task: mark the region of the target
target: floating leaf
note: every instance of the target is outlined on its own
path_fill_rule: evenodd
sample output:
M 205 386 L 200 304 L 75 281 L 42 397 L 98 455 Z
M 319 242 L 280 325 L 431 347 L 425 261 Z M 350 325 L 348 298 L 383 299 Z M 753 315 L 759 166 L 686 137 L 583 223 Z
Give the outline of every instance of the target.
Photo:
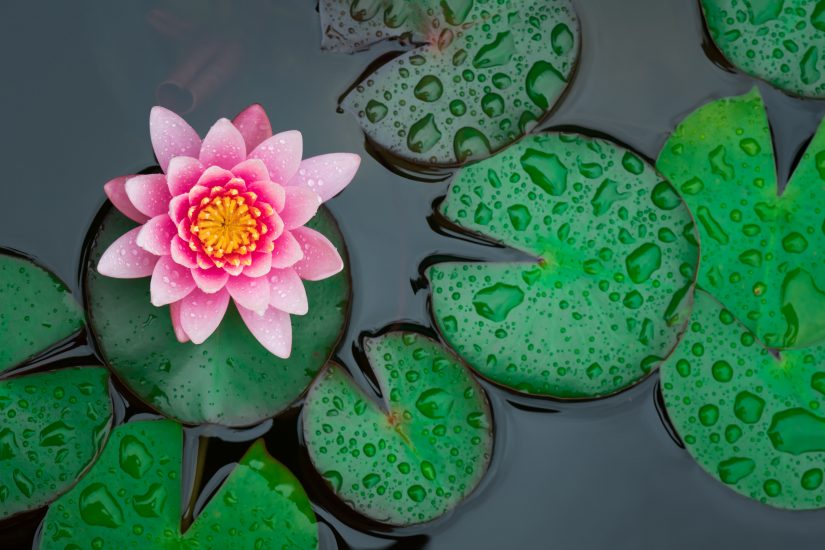
M 690 453 L 707 472 L 743 495 L 777 507 L 793 509 L 811 509 L 825 506 L 823 479 L 825 464 L 825 346 L 786 351 L 775 357 L 727 310 L 703 291 L 698 291 L 690 327 L 679 347 L 661 368 L 662 391 L 669 416 Z
M 315 467 L 341 499 L 358 512 L 374 520 L 394 525 L 408 525 L 432 520 L 456 506 L 477 486 L 488 467 L 492 445 L 491 414 L 484 391 L 455 356 L 432 340 L 413 333 L 390 333 L 366 342 L 365 349 L 384 398 L 380 404 L 364 393 L 340 367 L 330 366 L 311 387 L 303 413 L 303 431 L 310 457 Z
M 761 95 L 755 90 L 743 96 L 720 100 L 701 107 L 680 124 L 661 152 L 657 166 L 678 187 L 697 220 L 702 244 L 699 284 L 725 305 L 770 347 L 788 347 L 805 346 L 825 338 L 825 318 L 821 313 L 825 305 L 825 238 L 825 130 L 820 128 L 801 160 L 785 191 L 780 194 L 777 185 L 776 168 L 770 130 Z
M 825 0 L 702 0 L 705 18 L 713 40 L 728 60 L 746 73 L 764 80 L 785 91 L 802 96 L 820 98 L 825 97 L 825 11 Z
M 4 342 L 0 350 L 0 372 L 7 370 L 77 332 L 83 327 L 82 312 L 64 284 L 53 274 L 25 259 L 0 253 L 0 341 Z
M 181 426 L 170 421 L 160 420 L 128 423 L 115 429 L 99 460 L 84 479 L 51 506 L 43 522 L 40 550 L 63 550 L 90 547 L 104 549 L 148 548 L 179 549 L 273 548 L 316 549 L 318 544 L 316 520 L 302 486 L 285 467 L 270 457 L 260 440 L 252 446 L 186 532 L 181 534 L 181 467 L 183 438 Z
M 0 381 L 0 519 L 40 507 L 67 490 L 92 463 L 109 432 L 112 415 L 112 410 L 108 390 L 108 373 L 104 368 L 80 367 L 24 376 Z
M 698 253 L 693 224 L 687 208 L 670 185 L 652 167 L 627 149 L 605 140 L 567 134 L 550 134 L 527 138 L 493 158 L 463 169 L 452 183 L 440 212 L 459 226 L 535 256 L 536 262 L 490 264 L 450 262 L 433 266 L 426 272 L 432 288 L 432 308 L 439 329 L 446 341 L 482 375 L 515 391 L 559 398 L 589 398 L 611 394 L 638 382 L 675 346 L 687 317 Z
M 454 165 L 486 157 L 514 142 L 537 124 L 554 107 L 569 83 L 579 52 L 579 25 L 570 0 L 505 0 L 494 2 L 471 0 L 321 0 L 320 7 L 325 49 L 352 51 L 389 38 L 407 37 L 420 46 L 384 64 L 346 94 L 341 107 L 355 115 L 371 140 L 402 159 L 428 165 Z
M 167 415 L 187 423 L 215 423 L 227 425 L 246 425 L 277 414 L 292 403 L 303 392 L 334 350 L 346 322 L 350 292 L 349 269 L 321 282 L 305 282 L 310 311 L 305 316 L 292 316 L 294 340 L 291 357 L 285 360 L 274 356 L 257 342 L 242 321 L 236 309 L 231 306 L 217 331 L 204 344 L 179 343 L 173 332 L 168 307 L 156 308 L 149 301 L 149 279 L 115 279 L 99 275 L 95 270 L 99 257 L 111 242 L 135 225 L 112 208 L 103 219 L 93 242 L 85 275 L 86 301 L 91 326 L 104 357 L 121 380 L 148 404 Z M 307 225 L 325 234 L 339 250 L 348 266 L 343 239 L 333 218 L 325 208 Z

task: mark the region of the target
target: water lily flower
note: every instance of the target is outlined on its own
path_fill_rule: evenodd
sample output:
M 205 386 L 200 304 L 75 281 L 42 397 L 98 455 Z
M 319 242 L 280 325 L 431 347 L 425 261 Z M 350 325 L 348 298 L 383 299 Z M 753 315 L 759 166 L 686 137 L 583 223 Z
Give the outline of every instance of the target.
M 333 197 L 351 182 L 360 164 L 359 155 L 343 153 L 328 154 L 302 160 L 302 135 L 296 130 L 273 135 L 269 119 L 260 105 L 251 105 L 233 120 L 219 119 L 203 139 L 180 117 L 162 106 L 151 109 L 150 131 L 153 148 L 163 173 L 125 176 L 112 179 L 103 188 L 116 209 L 141 225 L 118 238 L 101 257 L 97 270 L 103 275 L 119 278 L 151 277 L 150 290 L 152 304 L 159 307 L 169 305 L 173 328 L 179 341 L 201 344 L 217 329 L 232 299 L 249 331 L 270 352 L 284 359 L 290 355 L 292 338 L 290 315 L 304 315 L 309 308 L 302 280 L 319 281 L 342 271 L 342 258 L 327 237 L 304 225 L 314 216 L 321 203 Z

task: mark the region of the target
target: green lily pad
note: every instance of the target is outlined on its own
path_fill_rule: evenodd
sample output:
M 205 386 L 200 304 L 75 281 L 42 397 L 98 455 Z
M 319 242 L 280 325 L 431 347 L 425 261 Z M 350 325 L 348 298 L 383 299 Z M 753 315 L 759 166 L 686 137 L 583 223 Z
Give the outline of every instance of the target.
M 493 441 L 491 413 L 484 391 L 458 359 L 439 344 L 419 334 L 397 332 L 366 340 L 365 350 L 383 397 L 380 403 L 360 389 L 341 367 L 330 365 L 310 388 L 303 413 L 303 433 L 311 461 L 338 497 L 357 512 L 379 522 L 394 525 L 409 525 L 433 520 L 453 508 L 475 489 L 488 468 Z
M 320 0 L 320 10 L 326 49 L 351 52 L 379 41 L 403 37 L 419 46 L 376 69 L 344 96 L 341 107 L 356 116 L 370 139 L 392 154 L 413 163 L 448 166 L 484 158 L 516 141 L 538 123 L 557 103 L 570 81 L 580 50 L 580 26 L 570 0 L 355 0 Z
M 40 550 L 155 548 L 168 550 L 200 548 L 206 550 L 235 548 L 254 549 L 317 549 L 318 541 L 316 519 L 304 490 L 292 474 L 269 455 L 261 440 L 252 446 L 187 531 L 181 534 L 181 468 L 183 437 L 181 426 L 170 421 L 160 420 L 128 423 L 115 429 L 99 460 L 84 479 L 51 506 L 43 522 Z
M 4 342 L 0 349 L 0 372 L 10 369 L 58 342 L 80 331 L 83 326 L 82 312 L 63 282 L 50 272 L 23 258 L 0 253 L 0 341 Z
M 529 137 L 491 159 L 463 169 L 452 182 L 440 212 L 461 228 L 535 256 L 535 262 L 494 263 L 438 263 L 426 272 L 432 288 L 432 309 L 439 330 L 448 344 L 483 376 L 518 392 L 560 398 L 591 398 L 612 394 L 641 380 L 675 347 L 687 318 L 698 256 L 695 229 L 687 207 L 660 174 L 632 152 L 609 141 L 571 134 L 551 134 Z
M 70 488 L 93 461 L 109 432 L 112 418 L 112 408 L 108 390 L 108 373 L 104 368 L 80 367 L 29 375 L 0 381 L 0 520 L 42 506 Z
M 806 97 L 825 98 L 825 0 L 702 0 L 703 11 L 713 40 L 726 58 L 739 69 L 755 77 L 762 79 L 787 92 Z
M 819 130 L 802 158 L 786 189 L 779 195 L 770 129 L 761 96 L 755 90 L 743 96 L 715 101 L 698 109 L 680 124 L 662 150 L 656 166 L 679 188 L 697 221 L 702 243 L 698 283 L 726 306 L 770 347 L 801 347 L 825 339 L 825 317 L 821 315 L 825 302 L 825 257 L 821 253 L 825 245 L 825 130 Z
M 308 226 L 325 234 L 338 249 L 345 263 L 344 272 L 320 282 L 305 281 L 310 311 L 304 316 L 293 316 L 293 345 L 291 357 L 285 360 L 275 356 L 260 345 L 244 324 L 234 305 L 230 306 L 220 326 L 207 341 L 199 345 L 178 342 L 173 331 L 168 307 L 157 308 L 149 302 L 149 279 L 115 279 L 99 275 L 94 267 L 109 244 L 136 225 L 112 208 L 104 216 L 92 243 L 85 272 L 86 304 L 90 324 L 102 354 L 117 376 L 148 404 L 168 416 L 190 424 L 213 423 L 234 426 L 247 425 L 278 414 L 300 396 L 333 352 L 346 323 L 351 287 L 346 251 L 342 235 L 328 210 L 322 208 Z
M 825 507 L 825 486 L 823 482 L 825 463 L 825 346 L 785 351 L 775 357 L 759 342 L 754 334 L 736 320 L 732 313 L 703 291 L 697 291 L 692 320 L 681 344 L 661 369 L 662 391 L 669 416 L 692 456 L 707 472 L 741 494 L 776 507 L 799 510 Z

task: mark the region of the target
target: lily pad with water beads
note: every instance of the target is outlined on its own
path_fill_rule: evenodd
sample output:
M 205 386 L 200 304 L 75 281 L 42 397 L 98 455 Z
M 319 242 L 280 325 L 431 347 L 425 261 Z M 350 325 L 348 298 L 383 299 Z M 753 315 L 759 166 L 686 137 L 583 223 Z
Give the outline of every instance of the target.
M 697 291 L 693 314 L 688 330 L 678 348 L 661 368 L 662 391 L 669 416 L 692 456 L 710 474 L 741 494 L 776 507 L 799 510 L 825 507 L 825 487 L 823 483 L 825 463 L 825 346 L 783 351 L 775 356 L 759 342 L 755 335 L 737 320 L 732 313 L 703 291 Z
M 147 404 L 168 416 L 189 424 L 213 423 L 234 426 L 248 425 L 278 414 L 301 395 L 332 353 L 346 324 L 351 288 L 346 251 L 342 235 L 328 210 L 322 208 L 308 226 L 325 234 L 341 253 L 346 267 L 340 274 L 322 281 L 305 283 L 309 306 L 307 315 L 292 315 L 293 344 L 291 358 L 280 359 L 265 349 L 251 334 L 234 306 L 230 306 L 220 326 L 210 338 L 200 345 L 178 342 L 173 331 L 168 307 L 157 308 L 150 303 L 149 279 L 115 279 L 99 275 L 95 268 L 102 253 L 117 238 L 136 225 L 112 208 L 102 218 L 92 241 L 85 272 L 86 304 L 91 326 L 103 357 L 122 381 Z
M 418 46 L 379 67 L 346 94 L 341 107 L 356 116 L 370 139 L 392 154 L 413 163 L 431 165 L 453 165 L 484 158 L 516 141 L 538 123 L 558 102 L 571 79 L 579 52 L 581 30 L 570 0 L 320 0 L 320 10 L 326 50 L 353 51 L 387 39 L 406 38 Z
M 680 124 L 665 145 L 657 162 L 658 169 L 678 187 L 696 219 L 701 238 L 701 266 L 698 279 L 700 285 L 721 302 L 768 346 L 782 348 L 807 346 L 825 339 L 825 253 L 825 127 L 820 127 L 783 192 L 779 191 L 771 135 L 764 105 L 758 90 L 742 96 L 719 100 L 699 108 Z
M 71 487 L 94 460 L 110 429 L 112 410 L 106 369 L 96 367 L 79 367 L 34 374 L 8 374 L 0 383 L 0 520 L 43 506 Z M 81 311 L 64 284 L 57 277 L 26 259 L 0 253 L 0 341 L 4 342 L 0 355 L 0 371 L 7 371 L 79 331 L 83 326 Z
M 217 549 L 238 548 L 315 550 L 319 544 L 316 519 L 304 490 L 292 474 L 268 454 L 262 441 L 255 442 L 187 530 L 182 532 L 181 470 L 183 435 L 181 425 L 165 420 L 126 423 L 115 429 L 99 460 L 85 478 L 69 492 L 52 504 L 43 522 L 40 546 L 41 550 L 69 550 L 83 548 L 112 548 Z
M 734 66 L 787 92 L 806 97 L 825 98 L 825 0 L 702 0 L 704 15 L 713 40 L 722 53 Z
M 527 138 L 490 159 L 462 169 L 454 179 L 440 208 L 442 214 L 458 227 L 529 254 L 534 261 L 506 263 L 451 262 L 433 265 L 426 272 L 432 291 L 432 310 L 438 327 L 446 342 L 480 374 L 495 382 L 521 393 L 568 399 L 601 397 L 621 390 L 643 379 L 676 345 L 688 317 L 698 256 L 694 224 L 686 206 L 667 181 L 635 153 L 610 141 L 573 134 L 554 133 Z
M 381 392 L 380 402 L 360 389 L 341 367 L 330 365 L 310 388 L 303 413 L 303 433 L 312 463 L 339 498 L 356 511 L 378 522 L 394 525 L 409 525 L 430 521 L 454 508 L 475 489 L 488 468 L 493 441 L 491 412 L 484 391 L 457 357 L 434 341 L 418 334 L 394 332 L 365 341 L 365 350 Z

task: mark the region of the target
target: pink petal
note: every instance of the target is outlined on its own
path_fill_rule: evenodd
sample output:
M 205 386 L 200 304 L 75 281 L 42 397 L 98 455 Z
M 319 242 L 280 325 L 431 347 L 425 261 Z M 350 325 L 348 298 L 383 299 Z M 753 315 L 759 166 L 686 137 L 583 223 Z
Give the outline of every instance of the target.
M 322 201 L 316 192 L 306 188 L 300 187 L 292 187 L 288 186 L 284 187 L 285 195 L 285 206 L 279 215 L 283 222 L 286 229 L 293 229 L 302 226 L 314 217 Z
M 158 258 L 138 246 L 135 241 L 142 227 L 137 227 L 124 234 L 108 247 L 100 259 L 97 268 L 98 272 L 102 275 L 117 278 L 139 278 L 151 275 Z
M 301 162 L 302 150 L 302 137 L 299 131 L 289 131 L 274 135 L 261 143 L 250 153 L 249 158 L 260 158 L 267 167 L 271 179 L 278 183 L 284 183 L 290 180 L 297 171 Z
M 333 153 L 309 158 L 302 161 L 297 172 L 286 185 L 306 187 L 318 193 L 324 202 L 341 192 L 353 179 L 360 165 L 361 159 L 359 155 L 346 153 Z
M 146 251 L 158 256 L 169 255 L 171 246 L 172 239 L 176 236 L 177 228 L 167 214 L 162 214 L 151 219 L 145 224 L 141 228 L 136 239 L 136 244 Z
M 181 117 L 165 108 L 157 106 L 152 109 L 150 116 L 150 132 L 152 145 L 157 159 L 162 170 L 166 172 L 169 162 L 173 157 L 182 156 L 197 157 L 201 147 L 201 141 L 197 133 Z
M 169 203 L 171 199 L 171 195 L 166 184 L 166 176 L 162 174 L 149 174 L 135 176 L 127 180 L 125 184 L 125 189 L 128 196 L 133 205 L 141 212 L 149 217 L 153 217 L 168 212 Z
M 246 146 L 243 137 L 236 127 L 227 119 L 221 118 L 213 125 L 204 139 L 200 151 L 199 160 L 206 166 L 217 166 L 229 169 L 246 159 Z
M 304 257 L 294 266 L 297 273 L 305 280 L 321 280 L 329 277 L 343 270 L 343 261 L 334 245 L 321 233 L 306 227 L 301 227 L 292 231 L 303 251 Z
M 190 191 L 190 197 L 192 190 L 199 186 L 205 187 L 209 189 L 216 186 L 222 186 L 232 179 L 234 177 L 232 172 L 223 168 L 216 166 L 211 166 L 205 170 L 194 187 Z
M 270 272 L 272 265 L 272 253 L 266 253 L 252 252 L 252 264 L 244 267 L 243 272 L 245 276 L 254 278 L 263 276 Z
M 170 249 L 170 254 L 173 260 L 180 265 L 186 268 L 191 269 L 198 267 L 196 252 L 192 251 L 188 244 L 179 237 L 175 237 L 172 241 Z
M 202 269 L 198 268 L 190 270 L 195 282 L 199 289 L 206 293 L 211 294 L 215 293 L 224 288 L 229 278 L 229 274 L 222 269 L 215 268 L 209 269 Z
M 180 313 L 181 327 L 194 344 L 201 344 L 216 330 L 222 320 L 228 306 L 230 297 L 226 289 L 214 294 L 208 294 L 196 289 L 180 301 Z
M 225 264 L 222 269 L 223 269 L 231 276 L 236 276 L 240 275 L 243 271 L 245 267 L 244 265 L 240 264 L 238 266 L 234 266 L 230 264 Z
M 272 270 L 268 276 L 270 284 L 270 296 L 269 301 L 270 305 L 282 311 L 292 314 L 303 315 L 307 313 L 308 309 L 308 301 L 304 285 L 300 277 L 293 268 Z
M 281 236 L 274 243 L 275 248 L 272 253 L 271 267 L 280 269 L 291 267 L 304 257 L 304 253 L 299 242 L 290 231 L 285 230 Z
M 242 179 L 248 184 L 259 181 L 265 181 L 269 180 L 269 173 L 264 163 L 259 159 L 249 159 L 240 163 L 232 168 L 231 171 L 235 176 Z
M 285 194 L 284 187 L 276 183 L 269 181 L 258 181 L 248 185 L 248 190 L 254 192 L 261 200 L 271 205 L 276 212 L 280 212 L 285 207 Z
M 172 198 L 169 204 L 169 211 L 168 213 L 173 222 L 177 224 L 187 216 L 188 209 L 190 205 L 188 195 L 184 194 Z
M 104 192 L 115 207 L 119 211 L 134 221 L 140 223 L 144 223 L 150 218 L 138 210 L 132 203 L 126 192 L 125 186 L 125 182 L 133 176 L 122 176 L 111 180 L 104 185 Z
M 182 326 L 180 313 L 181 307 L 181 301 L 170 303 L 170 315 L 174 333 L 177 339 L 181 343 L 189 342 L 189 338 Z
M 263 277 L 257 278 L 252 278 L 242 275 L 230 278 L 227 284 L 227 289 L 234 300 L 238 305 L 262 315 L 269 306 L 270 292 L 270 287 L 267 279 Z
M 167 171 L 167 184 L 170 192 L 173 197 L 186 193 L 195 185 L 202 174 L 204 170 L 204 166 L 196 158 L 180 156 L 170 160 Z
M 176 302 L 182 299 L 195 289 L 196 285 L 191 275 L 190 270 L 177 264 L 170 256 L 164 256 L 159 259 L 154 269 L 150 284 L 151 303 L 158 307 Z
M 292 340 L 292 329 L 289 314 L 272 307 L 267 309 L 263 316 L 238 304 L 238 310 L 243 320 L 253 335 L 268 351 L 281 358 L 288 358 L 291 352 Z
M 252 104 L 238 114 L 232 122 L 242 135 L 246 144 L 246 150 L 251 151 L 256 147 L 264 140 L 272 136 L 272 130 L 270 121 L 265 111 L 261 105 L 257 104 Z

